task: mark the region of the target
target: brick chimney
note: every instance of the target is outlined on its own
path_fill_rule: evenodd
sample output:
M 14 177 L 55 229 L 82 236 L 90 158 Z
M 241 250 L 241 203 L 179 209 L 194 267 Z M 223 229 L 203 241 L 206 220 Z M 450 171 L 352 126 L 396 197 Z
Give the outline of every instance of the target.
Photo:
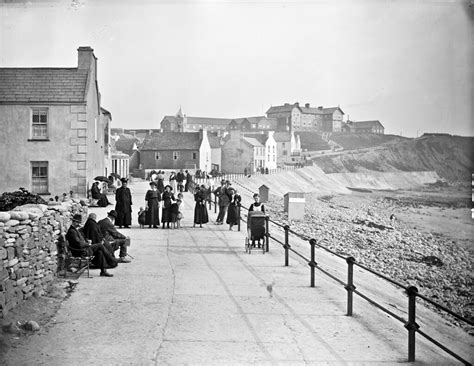
M 93 53 L 93 49 L 88 46 L 78 47 L 78 69 L 82 69 L 89 70 L 93 61 L 95 61 L 95 57 Z
M 305 106 L 305 108 L 310 108 L 310 103 L 306 103 Z
M 299 102 L 295 102 L 294 105 L 297 107 L 299 107 Z
M 323 106 L 318 106 L 318 110 L 323 110 Z

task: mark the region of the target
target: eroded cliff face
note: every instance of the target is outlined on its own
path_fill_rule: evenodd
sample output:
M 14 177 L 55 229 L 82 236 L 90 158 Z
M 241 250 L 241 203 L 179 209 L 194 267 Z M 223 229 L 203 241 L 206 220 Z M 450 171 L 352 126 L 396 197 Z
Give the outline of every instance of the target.
M 466 137 L 443 135 L 441 136 L 428 136 L 415 139 L 394 141 L 377 146 L 358 150 L 344 151 L 337 154 L 324 155 L 313 158 L 314 163 L 326 173 L 358 173 L 374 171 L 379 172 L 395 172 L 434 171 L 442 178 L 451 182 L 470 181 L 471 177 L 473 137 Z M 350 147 L 354 148 L 354 141 L 351 141 Z

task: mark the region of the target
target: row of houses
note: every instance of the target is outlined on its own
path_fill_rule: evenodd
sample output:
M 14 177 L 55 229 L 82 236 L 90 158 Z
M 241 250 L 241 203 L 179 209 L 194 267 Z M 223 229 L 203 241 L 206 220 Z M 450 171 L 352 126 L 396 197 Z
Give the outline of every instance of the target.
M 235 128 L 223 137 L 202 129 L 197 132 L 152 132 L 141 141 L 137 136 L 128 134 L 114 135 L 112 139 L 117 149 L 121 149 L 130 156 L 130 170 L 149 171 L 155 169 L 200 169 L 208 172 L 212 170 L 223 171 L 230 173 L 242 173 L 246 171 L 251 172 L 262 169 L 275 169 L 282 166 L 301 162 L 301 146 L 300 139 L 297 134 L 286 131 L 279 132 L 271 131 L 255 133 L 243 132 L 239 129 Z

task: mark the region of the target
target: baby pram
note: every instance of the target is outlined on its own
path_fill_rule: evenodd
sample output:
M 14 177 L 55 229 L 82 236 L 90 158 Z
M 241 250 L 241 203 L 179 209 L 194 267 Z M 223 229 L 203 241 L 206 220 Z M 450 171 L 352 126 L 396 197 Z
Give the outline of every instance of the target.
M 247 224 L 247 236 L 245 240 L 245 248 L 247 253 L 251 254 L 252 248 L 261 248 L 263 254 L 265 251 L 265 236 L 266 232 L 265 213 L 261 211 L 249 211 L 248 215 Z

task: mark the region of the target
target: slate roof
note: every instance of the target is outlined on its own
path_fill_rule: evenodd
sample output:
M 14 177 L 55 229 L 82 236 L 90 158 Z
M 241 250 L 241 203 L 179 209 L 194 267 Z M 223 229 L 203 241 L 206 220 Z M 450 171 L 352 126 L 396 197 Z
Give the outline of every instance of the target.
M 273 135 L 273 137 L 276 142 L 290 142 L 291 140 L 291 136 L 290 132 L 286 131 L 283 131 L 279 132 L 275 132 Z
M 88 74 L 89 70 L 74 68 L 0 68 L 0 103 L 4 104 L 27 103 L 65 103 L 63 104 L 85 103 L 86 94 L 86 89 Z
M 243 136 L 242 139 L 247 142 L 251 145 L 255 147 L 264 147 L 258 140 L 252 137 L 247 137 Z
M 344 113 L 340 107 L 330 107 L 328 108 L 323 108 L 323 114 L 332 114 L 337 110 L 339 109 L 343 115 Z
M 150 150 L 156 151 L 161 150 L 198 150 L 201 144 L 201 140 L 199 132 L 164 132 L 162 133 L 156 133 L 149 136 L 144 140 L 141 150 L 143 151 Z
M 232 120 L 233 119 L 219 118 L 198 117 L 192 117 L 188 116 L 186 122 L 189 126 L 189 124 L 204 125 L 218 125 L 227 126 Z
M 260 133 L 259 135 L 258 133 L 250 134 L 246 133 L 243 137 L 255 139 L 263 145 L 265 145 L 266 142 L 268 138 L 269 137 L 265 134 Z
M 294 107 L 297 105 L 295 104 L 288 104 L 287 102 L 287 104 L 280 106 L 273 106 L 268 109 L 266 113 L 266 114 L 273 113 L 291 112 Z
M 347 123 L 352 128 L 369 128 L 373 126 L 379 126 L 383 128 L 385 127 L 381 124 L 379 120 L 371 120 L 369 121 L 351 121 Z
M 133 147 L 136 142 L 138 148 L 140 141 L 140 140 L 134 136 L 126 134 L 122 134 L 116 142 L 115 140 L 115 146 L 117 150 L 125 153 L 129 154 L 133 153 Z
M 209 134 L 208 132 L 208 138 L 210 146 L 213 149 L 220 148 L 221 146 L 220 141 L 220 137 L 216 136 L 217 135 Z

